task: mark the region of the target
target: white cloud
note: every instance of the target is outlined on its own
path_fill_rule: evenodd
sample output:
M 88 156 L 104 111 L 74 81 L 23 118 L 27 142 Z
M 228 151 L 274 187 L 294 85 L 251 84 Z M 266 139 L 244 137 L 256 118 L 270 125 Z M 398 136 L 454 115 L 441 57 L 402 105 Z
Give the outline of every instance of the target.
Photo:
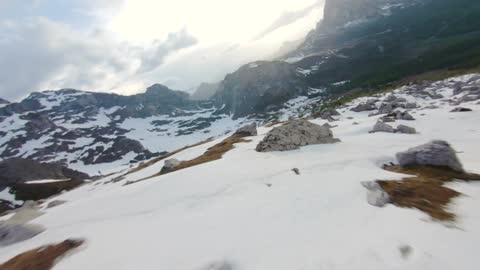
M 180 90 L 189 90 L 204 81 L 211 82 L 221 80 L 226 73 L 233 72 L 241 65 L 250 61 L 268 59 L 284 42 L 302 38 L 312 29 L 321 17 L 321 0 L 201 0 L 152 1 L 147 0 L 73 0 L 62 6 L 70 6 L 72 10 L 53 10 L 55 3 L 45 0 L 32 0 L 36 5 L 27 5 L 16 1 L 2 0 L 16 11 L 2 20 L 0 11 L 0 58 L 4 64 L 0 69 L 0 97 L 16 100 L 29 92 L 49 89 L 74 88 L 95 91 L 112 91 L 127 94 L 143 91 L 147 85 L 159 82 Z M 32 17 L 37 10 L 52 10 L 50 15 Z

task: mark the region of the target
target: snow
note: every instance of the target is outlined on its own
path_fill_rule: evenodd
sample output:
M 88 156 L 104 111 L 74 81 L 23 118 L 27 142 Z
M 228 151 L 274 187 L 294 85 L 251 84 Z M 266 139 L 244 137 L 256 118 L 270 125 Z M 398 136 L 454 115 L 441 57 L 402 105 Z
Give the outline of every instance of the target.
M 0 191 L 0 200 L 4 200 L 16 205 L 20 205 L 23 204 L 23 201 L 19 201 L 15 199 L 15 195 L 10 193 L 10 190 L 12 190 L 8 187 Z
M 442 100 L 416 100 L 422 107 L 434 103 L 441 105 L 440 109 L 415 111 L 416 121 L 397 121 L 417 128 L 421 134 L 412 135 L 380 133 L 368 134 L 378 117 L 368 117 L 368 112 L 356 113 L 348 110 L 366 98 L 360 98 L 341 110 L 342 115 L 332 133 L 343 141 L 336 144 L 307 146 L 295 151 L 264 153 L 255 152 L 255 147 L 271 128 L 259 127 L 259 135 L 251 138 L 251 142 L 238 144 L 220 160 L 193 167 L 130 185 L 124 187 L 123 183 L 156 173 L 162 167 L 161 163 L 127 176 L 121 183 L 94 182 L 52 199 L 67 200 L 63 206 L 45 210 L 46 214 L 32 221 L 44 226 L 47 230 L 33 239 L 0 249 L 0 262 L 32 248 L 74 237 L 87 239 L 87 245 L 60 261 L 53 270 L 102 269 L 163 269 L 182 270 L 201 269 L 214 262 L 228 261 L 238 269 L 286 269 L 403 269 L 434 270 L 451 269 L 474 270 L 478 268 L 477 247 L 480 240 L 480 217 L 478 213 L 480 202 L 480 183 L 451 183 L 451 187 L 465 194 L 450 206 L 460 217 L 455 227 L 432 221 L 425 213 L 412 209 L 405 209 L 389 205 L 381 209 L 370 205 L 366 202 L 366 191 L 360 184 L 364 181 L 397 179 L 402 176 L 381 169 L 381 164 L 394 159 L 395 153 L 434 139 L 445 139 L 453 145 L 465 167 L 475 173 L 480 173 L 478 162 L 480 128 L 475 123 L 480 123 L 480 105 L 468 104 L 474 112 L 459 114 L 448 113 L 453 108 Z M 188 159 L 199 155 L 216 142 L 212 142 L 178 153 L 175 158 Z M 401 256 L 400 247 L 411 246 L 412 254 L 406 258 Z M 291 172 L 291 168 L 299 168 L 300 176 Z M 311 120 L 322 125 L 324 120 Z M 400 89 L 397 96 L 404 97 Z
M 42 180 L 35 180 L 26 182 L 26 184 L 39 184 L 51 183 L 67 181 L 71 180 L 69 179 L 44 179 Z

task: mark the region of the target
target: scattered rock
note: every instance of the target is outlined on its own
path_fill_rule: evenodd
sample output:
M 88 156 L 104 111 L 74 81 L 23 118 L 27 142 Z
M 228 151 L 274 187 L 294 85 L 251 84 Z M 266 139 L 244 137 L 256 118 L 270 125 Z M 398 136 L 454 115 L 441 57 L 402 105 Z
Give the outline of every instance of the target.
M 416 119 L 408 112 L 407 111 L 403 112 L 397 111 L 396 113 L 395 111 L 396 117 L 396 119 L 399 120 L 403 120 L 412 121 Z
M 358 122 L 354 122 L 351 124 L 355 125 L 359 125 L 359 123 Z
M 407 104 L 406 102 L 405 109 L 414 109 L 418 107 L 417 103 L 413 102 L 408 102 Z
M 458 108 L 455 108 L 449 112 L 470 112 L 473 110 L 469 108 L 460 107 L 456 107 Z
M 404 167 L 408 165 L 422 165 L 441 166 L 448 167 L 455 171 L 464 172 L 463 167 L 458 158 L 455 151 L 448 142 L 439 140 L 435 140 L 426 144 L 410 149 L 404 152 L 397 153 L 396 156 L 399 162 L 400 166 Z
M 339 126 L 336 125 L 331 125 L 330 123 L 326 123 L 321 126 L 323 126 L 329 128 L 334 128 Z
M 372 133 L 383 132 L 390 133 L 394 133 L 394 131 L 395 131 L 393 127 L 387 124 L 380 121 L 377 121 L 377 122 L 373 128 L 373 130 L 368 133 Z
M 171 159 L 165 160 L 164 165 L 162 168 L 160 173 L 163 174 L 170 172 L 172 172 L 175 168 L 176 167 L 180 165 L 181 163 L 182 162 L 177 159 L 173 158 Z
M 402 256 L 403 259 L 408 259 L 413 251 L 412 247 L 408 245 L 403 245 L 399 247 L 399 251 L 401 256 Z
M 257 131 L 257 125 L 254 121 L 254 123 L 249 124 L 242 127 L 237 130 L 233 135 L 236 136 L 244 137 L 251 136 L 255 136 L 258 134 Z
M 417 132 L 415 128 L 404 125 L 400 125 L 396 128 L 395 132 L 405 134 L 416 134 Z
M 327 127 L 314 124 L 306 120 L 293 120 L 295 121 L 290 121 L 281 126 L 273 128 L 256 147 L 256 151 L 260 152 L 283 151 L 293 150 L 297 149 L 301 146 L 316 144 L 329 144 L 339 142 L 340 140 L 333 137 L 332 131 Z
M 371 102 L 366 102 L 368 103 L 362 103 L 351 109 L 352 111 L 357 112 L 372 111 L 376 109 L 375 104 Z
M 48 202 L 47 209 L 56 207 L 57 206 L 61 205 L 66 203 L 68 201 L 60 200 L 55 200 L 53 201 L 49 203 Z
M 322 119 L 330 121 L 335 121 L 336 119 L 332 116 L 338 116 L 341 114 L 338 111 L 332 108 L 328 108 L 323 110 L 319 113 L 319 117 Z
M 362 182 L 361 185 L 367 189 L 367 202 L 372 205 L 378 207 L 383 207 L 390 202 L 390 198 L 389 196 L 381 187 L 377 182 Z
M 292 170 L 296 175 L 300 175 L 300 172 L 298 168 L 293 168 Z
M 203 270 L 231 270 L 235 269 L 234 265 L 231 263 L 227 261 L 217 261 L 219 262 L 214 262 L 200 269 Z

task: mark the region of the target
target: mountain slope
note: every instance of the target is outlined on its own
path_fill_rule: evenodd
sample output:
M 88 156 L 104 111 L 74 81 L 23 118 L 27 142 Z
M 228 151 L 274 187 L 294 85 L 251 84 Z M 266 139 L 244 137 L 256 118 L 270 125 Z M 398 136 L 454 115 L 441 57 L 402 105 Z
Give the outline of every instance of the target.
M 419 134 L 368 133 L 380 116 L 368 117 L 369 112 L 352 112 L 352 108 L 371 99 L 376 99 L 376 105 L 390 100 L 390 94 L 362 98 L 340 108 L 333 132 L 342 142 L 335 144 L 306 146 L 296 151 L 264 153 L 255 152 L 255 147 L 271 128 L 261 127 L 258 136 L 250 137 L 251 142 L 238 144 L 221 159 L 133 184 L 123 185 L 128 181 L 157 172 L 164 162 L 144 168 L 118 182 L 111 182 L 118 174 L 51 199 L 69 201 L 59 207 L 42 210 L 47 213 L 32 221 L 45 227 L 46 231 L 30 240 L 2 248 L 0 263 L 24 251 L 72 237 L 87 239 L 87 245 L 61 261 L 55 266 L 55 270 L 100 269 L 168 269 L 177 270 L 200 269 L 401 269 L 444 270 L 454 268 L 473 270 L 477 268 L 477 253 L 474 248 L 480 239 L 480 221 L 477 216 L 480 192 L 478 183 L 454 182 L 447 185 L 466 195 L 456 199 L 450 209 L 460 216 L 455 224 L 438 223 L 420 211 L 388 205 L 382 209 L 367 204 L 366 193 L 360 182 L 379 179 L 392 180 L 405 176 L 381 169 L 384 163 L 395 162 L 394 154 L 433 139 L 445 139 L 454 146 L 465 168 L 480 174 L 478 166 L 478 128 L 471 124 L 480 121 L 480 106 L 473 101 L 465 102 L 461 105 L 471 108 L 473 112 L 451 113 L 455 103 L 468 94 L 467 87 L 480 84 L 480 75 L 469 75 L 426 85 L 410 85 L 394 91 L 395 96 L 417 103 L 418 108 L 410 110 L 416 121 L 399 120 L 391 125 L 406 124 L 417 128 Z M 216 142 L 211 142 L 178 153 L 171 157 L 184 160 L 199 156 Z M 442 94 L 443 98 L 435 99 L 423 93 Z M 316 119 L 311 121 L 323 125 L 326 121 Z M 298 167 L 299 175 L 291 171 Z

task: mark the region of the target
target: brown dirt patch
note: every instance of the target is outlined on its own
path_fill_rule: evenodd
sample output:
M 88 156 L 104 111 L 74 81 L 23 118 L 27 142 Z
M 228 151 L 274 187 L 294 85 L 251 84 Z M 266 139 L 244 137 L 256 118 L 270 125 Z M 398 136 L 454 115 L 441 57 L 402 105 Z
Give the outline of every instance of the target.
M 243 139 L 242 136 L 232 136 L 227 138 L 221 142 L 211 147 L 202 155 L 194 159 L 188 161 L 184 161 L 180 163 L 180 165 L 173 170 L 176 171 L 190 167 L 217 160 L 222 158 L 225 153 L 235 148 L 233 144 L 246 142 L 250 142 L 250 140 Z
M 400 181 L 377 181 L 384 190 L 388 193 L 393 204 L 400 207 L 411 208 L 415 208 L 428 214 L 435 220 L 444 221 L 455 221 L 455 214 L 448 211 L 447 207 L 451 200 L 462 194 L 444 186 L 445 183 L 455 180 L 471 181 L 480 180 L 480 175 L 475 174 L 463 173 L 454 171 L 446 167 L 425 166 L 417 165 L 403 167 L 395 166 L 385 166 L 384 169 L 393 172 L 411 175 L 413 177 L 408 177 Z
M 48 270 L 52 268 L 57 261 L 70 251 L 82 245 L 85 242 L 82 240 L 74 240 L 70 239 L 61 243 L 52 245 L 45 246 L 25 252 L 21 254 L 16 256 L 8 261 L 0 265 L 0 270 Z
M 134 168 L 123 175 L 121 176 L 124 176 L 137 172 L 154 164 L 170 157 L 181 152 L 190 148 L 191 148 L 205 144 L 212 141 L 214 139 L 208 139 L 192 145 L 186 146 L 184 147 L 158 157 L 147 162 L 144 162 L 140 164 L 135 168 Z

